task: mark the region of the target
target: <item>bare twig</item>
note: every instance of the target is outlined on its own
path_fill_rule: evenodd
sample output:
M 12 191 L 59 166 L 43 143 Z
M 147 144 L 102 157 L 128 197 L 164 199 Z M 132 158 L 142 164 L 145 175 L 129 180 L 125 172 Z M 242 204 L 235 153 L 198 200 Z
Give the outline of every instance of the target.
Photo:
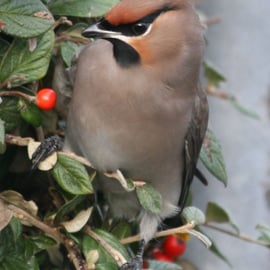
M 210 224 L 206 223 L 208 224 L 203 224 L 203 226 L 209 228 L 226 234 L 239 239 L 259 245 L 264 246 L 270 248 L 270 246 L 269 242 L 264 241 L 256 239 L 253 238 L 247 235 L 241 233 L 239 234 L 227 230 L 219 227 L 212 224 Z
M 208 27 L 212 25 L 220 23 L 222 20 L 220 17 L 214 16 L 216 17 L 211 17 L 203 21 L 203 23 L 205 23 Z
M 72 36 L 65 33 L 61 33 L 60 35 L 56 37 L 55 44 L 57 45 L 55 45 L 57 48 L 58 44 L 59 44 L 64 41 L 69 41 L 80 44 L 84 44 L 85 45 L 89 43 L 89 39 L 83 38 L 85 37 L 76 36 Z
M 65 25 L 71 26 L 73 25 L 72 21 L 68 20 L 67 17 L 63 17 L 65 16 L 61 17 L 56 21 L 55 22 L 53 26 L 53 29 L 57 28 L 58 26 L 62 24 L 67 24 Z
M 207 86 L 205 89 L 205 92 L 210 95 L 216 97 L 223 99 L 230 100 L 234 100 L 235 98 L 235 97 L 223 91 L 217 91 L 215 87 L 211 86 Z
M 9 134 L 6 134 L 6 136 L 5 140 L 7 144 L 12 144 L 20 146 L 27 146 L 33 139 L 29 137 L 23 138 L 22 137 Z M 95 168 L 88 160 L 81 156 L 79 156 L 72 152 L 67 152 L 59 151 L 59 153 L 63 155 L 71 158 L 75 160 L 76 160 L 82 164 L 95 170 Z M 104 173 L 104 175 L 110 178 L 114 178 L 118 180 L 122 185 L 125 189 L 125 186 L 126 180 L 121 171 L 120 170 L 116 170 L 115 172 L 108 173 Z M 144 184 L 143 182 L 139 181 L 135 182 L 135 186 L 140 186 Z M 126 187 L 127 191 L 129 187 Z
M 180 227 L 175 228 L 161 231 L 157 232 L 154 236 L 156 238 L 162 237 L 174 234 L 181 234 L 188 233 L 195 227 L 195 223 L 194 222 L 190 222 Z M 135 236 L 128 237 L 120 240 L 121 243 L 124 244 L 129 244 L 131 243 L 140 241 L 140 236 L 138 235 L 133 235 Z
M 0 91 L 0 96 L 17 96 L 21 97 L 25 99 L 31 103 L 34 103 L 36 101 L 36 97 L 35 96 L 31 96 L 22 92 L 18 91 Z
M 40 126 L 35 129 L 36 131 L 36 133 L 38 141 L 43 142 L 45 138 L 44 131 L 42 127 Z
M 76 160 L 84 165 L 93 169 L 95 169 L 93 165 L 86 159 L 83 157 L 79 156 L 72 152 L 67 152 L 59 151 L 59 153 L 63 155 L 71 158 L 75 160 Z
M 22 137 L 9 134 L 6 134 L 5 137 L 5 142 L 8 144 L 22 146 L 28 146 L 28 144 L 32 141 L 33 141 L 35 140 L 31 137 Z

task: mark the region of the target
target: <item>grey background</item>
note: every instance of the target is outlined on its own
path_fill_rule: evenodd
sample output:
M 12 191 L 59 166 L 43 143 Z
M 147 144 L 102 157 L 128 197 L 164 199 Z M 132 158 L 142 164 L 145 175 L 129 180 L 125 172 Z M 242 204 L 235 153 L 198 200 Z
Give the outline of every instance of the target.
M 236 96 L 239 101 L 248 108 L 255 110 L 262 118 L 258 121 L 244 116 L 236 110 L 227 102 L 210 97 L 210 125 L 221 142 L 229 176 L 229 184 L 226 189 L 218 182 L 210 178 L 209 187 L 205 188 L 196 180 L 193 185 L 194 201 L 195 205 L 204 210 L 208 201 L 213 201 L 223 206 L 230 214 L 234 222 L 241 228 L 242 232 L 254 237 L 259 236 L 254 227 L 259 223 L 270 224 L 270 77 L 270 0 L 198 0 L 200 9 L 209 17 L 218 16 L 222 19 L 221 23 L 211 26 L 207 33 L 208 45 L 206 49 L 206 57 L 225 74 L 227 81 L 221 88 Z M 229 259 L 234 269 L 241 270 L 251 269 L 266 270 L 270 269 L 270 250 L 263 247 L 241 241 L 237 239 L 212 231 L 207 232 L 214 238 L 220 249 Z M 189 243 L 189 247 L 185 257 L 194 262 L 199 270 L 225 270 L 232 269 L 209 252 L 196 240 L 192 239 Z

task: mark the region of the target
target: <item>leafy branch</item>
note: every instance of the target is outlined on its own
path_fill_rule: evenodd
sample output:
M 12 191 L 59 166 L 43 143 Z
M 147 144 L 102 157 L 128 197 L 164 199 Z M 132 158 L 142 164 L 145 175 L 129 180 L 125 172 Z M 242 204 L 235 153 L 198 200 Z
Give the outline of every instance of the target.
M 72 261 L 76 270 L 88 270 L 84 260 L 79 247 L 75 243 L 72 239 L 61 233 L 58 228 L 49 226 L 40 220 L 36 217 L 32 215 L 26 210 L 11 202 L 14 200 L 14 193 L 12 200 L 6 198 L 11 194 L 6 193 L 4 197 L 3 194 L 0 194 L 0 199 L 4 202 L 6 206 L 6 210 L 10 210 L 22 223 L 26 223 L 31 225 L 39 229 L 60 243 L 63 244 L 68 252 L 70 260 Z M 21 198 L 18 199 L 21 201 Z

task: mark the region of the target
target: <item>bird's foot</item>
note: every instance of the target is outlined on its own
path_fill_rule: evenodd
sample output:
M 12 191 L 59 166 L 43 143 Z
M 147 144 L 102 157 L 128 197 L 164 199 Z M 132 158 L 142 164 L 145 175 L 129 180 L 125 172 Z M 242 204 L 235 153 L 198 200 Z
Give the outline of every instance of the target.
M 145 245 L 145 241 L 141 239 L 139 249 L 137 254 L 133 259 L 132 257 L 131 261 L 126 263 L 121 266 L 119 270 L 142 270 L 143 266 L 143 254 Z
M 136 257 L 134 258 L 129 262 L 122 265 L 119 269 L 120 270 L 142 270 L 142 259 L 139 259 Z
M 31 162 L 32 160 L 32 165 L 31 170 L 32 170 L 36 169 L 40 162 L 44 160 L 49 156 L 56 151 L 60 150 L 62 147 L 62 142 L 61 138 L 57 135 L 54 135 L 44 140 L 39 146 L 33 154 L 32 157 Z

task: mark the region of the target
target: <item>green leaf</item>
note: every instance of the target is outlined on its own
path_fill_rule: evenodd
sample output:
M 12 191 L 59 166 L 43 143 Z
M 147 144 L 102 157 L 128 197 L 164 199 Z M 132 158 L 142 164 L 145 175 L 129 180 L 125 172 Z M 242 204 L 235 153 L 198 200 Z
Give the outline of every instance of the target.
M 156 260 L 147 260 L 148 264 L 148 268 L 150 269 L 161 270 L 180 270 L 183 268 L 179 265 L 174 263 L 165 262 Z
M 0 9 L 0 20 L 1 30 L 10 35 L 26 38 L 31 37 L 37 36 L 47 31 L 54 24 L 54 20 L 47 8 L 43 5 L 41 1 L 37 0 L 11 1 L 9 0 L 1 0 Z
M 206 212 L 206 216 L 207 222 L 227 223 L 231 222 L 230 221 L 230 218 L 226 211 L 225 210 L 215 203 L 211 202 L 209 202 L 207 206 Z
M 17 86 L 40 79 L 46 74 L 53 50 L 54 44 L 54 31 L 49 31 L 36 39 L 36 46 L 33 51 L 29 49 L 27 41 L 23 39 L 15 38 L 6 51 L 0 63 L 0 84 L 8 85 L 8 87 L 13 87 Z
M 242 105 L 236 100 L 233 98 L 229 100 L 232 105 L 240 112 L 246 116 L 259 120 L 260 120 L 260 117 L 256 112 L 246 108 Z
M 218 257 L 225 262 L 231 267 L 232 267 L 232 266 L 230 262 L 227 258 L 227 257 L 222 254 L 222 253 L 218 248 L 215 242 L 211 239 L 212 244 L 210 248 L 208 249 L 212 252 Z
M 209 62 L 208 61 L 204 61 L 204 73 L 207 80 L 209 86 L 219 87 L 220 83 L 226 81 L 225 77 L 222 75 L 220 71 Z
M 18 99 L 16 98 L 6 97 L 2 99 L 2 103 L 0 103 L 0 117 L 4 122 L 4 124 L 6 132 L 8 132 L 12 131 L 20 125 L 22 119 L 21 118 L 20 114 L 17 109 L 17 105 Z
M 119 241 L 115 236 L 109 233 L 108 232 L 101 229 L 94 229 L 93 231 L 97 234 L 108 244 L 113 248 L 119 252 L 127 259 L 129 259 L 129 256 L 126 250 L 126 249 Z
M 259 225 L 256 226 L 256 229 L 259 231 L 261 235 L 258 239 L 266 242 L 269 242 L 269 246 L 270 244 L 270 227 L 268 227 L 264 225 L 259 224 Z
M 54 0 L 49 2 L 49 8 L 52 13 L 56 15 L 61 15 L 79 17 L 95 17 L 100 16 L 107 12 L 112 5 L 116 4 L 119 0 L 83 0 L 79 1 L 75 0 Z
M 5 132 L 4 121 L 2 121 L 1 117 L 0 120 L 0 154 L 2 154 L 6 151 L 5 136 Z
M 68 41 L 66 41 L 61 43 L 60 48 L 61 55 L 67 67 L 70 67 L 72 62 L 72 60 L 76 53 L 78 48 L 78 45 L 76 43 Z
M 90 179 L 88 174 L 85 168 L 82 164 L 77 161 L 62 154 L 58 154 L 58 160 L 55 166 L 52 171 L 53 176 L 61 188 L 66 191 L 72 194 L 77 195 L 81 195 L 86 194 L 93 193 L 93 189 L 91 181 L 93 180 L 94 176 Z
M 38 252 L 42 250 L 46 250 L 46 249 L 51 247 L 57 245 L 57 242 L 53 239 L 45 235 L 38 235 L 34 236 L 30 236 L 29 239 L 35 246 L 36 252 Z
M 119 268 L 115 263 L 105 262 L 97 264 L 95 269 L 98 270 L 118 270 Z
M 18 224 L 13 224 L 12 226 L 8 226 L 0 232 L 0 243 L 6 243 L 0 245 L 0 260 L 1 270 L 14 270 L 18 269 L 27 270 L 38 270 L 37 262 L 34 256 L 34 246 L 32 242 L 27 239 L 25 239 L 21 233 L 21 229 L 19 228 Z M 17 220 L 13 222 L 18 223 Z M 14 219 L 13 219 L 11 223 L 12 224 Z
M 113 228 L 111 231 L 111 233 L 118 239 L 122 239 L 131 236 L 132 232 L 130 223 L 124 220 L 122 220 L 115 226 Z
M 5 52 L 8 48 L 10 44 L 10 43 L 0 37 L 0 58 L 1 60 L 3 56 L 4 58 L 4 54 Z
M 197 227 L 197 230 L 210 239 L 210 240 L 212 244 L 209 249 L 212 252 L 218 257 L 226 263 L 228 264 L 228 266 L 232 267 L 231 263 L 229 261 L 226 257 L 227 256 L 224 256 L 217 246 L 215 242 L 216 241 L 212 241 L 214 240 L 208 236 L 210 235 L 208 235 L 202 230 L 200 229 L 202 228 Z
M 28 261 L 24 261 L 26 260 L 22 258 L 18 258 L 14 256 L 15 257 L 10 257 L 5 259 L 2 263 L 1 266 L 1 270 L 39 270 L 35 257 L 31 257 Z
M 57 224 L 58 224 L 63 221 L 65 216 L 75 210 L 79 208 L 77 207 L 84 201 L 85 201 L 86 196 L 82 195 L 77 195 L 79 196 L 76 196 L 62 206 L 60 208 L 57 212 L 56 217 L 55 215 L 54 223 Z
M 160 193 L 155 190 L 150 184 L 146 183 L 144 185 L 136 187 L 136 192 L 141 205 L 142 205 L 144 209 L 149 211 L 155 214 L 159 214 L 161 210 L 161 197 Z
M 226 223 L 232 226 L 232 227 L 236 232 L 238 234 L 240 233 L 239 228 L 232 222 L 230 217 L 228 213 L 220 206 L 215 203 L 211 202 L 208 202 L 207 208 L 206 211 L 206 223 L 214 222 L 219 223 Z
M 208 129 L 206 133 L 200 153 L 200 158 L 203 163 L 208 170 L 212 174 L 226 186 L 227 186 L 227 180 L 228 180 L 225 163 L 222 152 L 222 149 L 220 144 L 216 137 L 212 131 Z
M 40 109 L 34 104 L 27 101 L 23 99 L 19 99 L 18 106 L 18 110 L 20 113 L 22 118 L 28 123 L 35 127 L 37 127 L 41 126 L 42 122 L 42 117 Z
M 197 225 L 204 224 L 205 222 L 205 216 L 203 212 L 199 209 L 195 207 L 191 206 L 190 207 L 186 207 L 184 208 L 182 213 L 181 216 L 187 222 L 185 223 L 193 221 Z
M 96 267 L 96 269 L 118 269 L 117 264 L 114 258 L 95 240 L 89 236 L 85 235 L 82 242 L 83 253 L 85 254 L 85 257 L 87 257 L 88 252 L 92 250 L 97 250 L 99 254 L 99 258 Z M 127 259 L 129 258 L 129 257 L 125 248 L 118 240 L 116 237 L 109 233 L 100 229 L 99 229 L 92 230 L 97 234 L 109 245 L 113 248 L 118 251 Z M 111 266 L 111 268 L 104 268 L 108 266 Z
M 110 8 L 114 5 L 120 1 L 118 0 L 102 0 L 104 1 L 96 0 L 91 0 L 91 17 L 96 17 L 101 16 L 108 12 Z
M 55 15 L 71 16 L 78 17 L 90 17 L 91 4 L 92 0 L 79 0 L 81 1 L 73 0 L 53 0 L 49 2 L 48 6 L 51 12 Z
M 15 242 L 21 235 L 22 233 L 22 225 L 19 219 L 14 217 L 13 217 L 9 225 L 10 225 L 11 230 L 14 237 Z

